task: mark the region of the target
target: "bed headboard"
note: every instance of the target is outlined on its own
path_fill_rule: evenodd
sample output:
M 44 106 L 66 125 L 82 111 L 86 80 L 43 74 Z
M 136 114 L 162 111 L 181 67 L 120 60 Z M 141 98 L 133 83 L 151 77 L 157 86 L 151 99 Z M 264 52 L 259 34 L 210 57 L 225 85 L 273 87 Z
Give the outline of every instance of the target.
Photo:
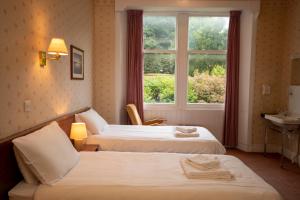
M 18 137 L 26 135 L 40 129 L 48 124 L 53 121 L 57 121 L 60 126 L 65 132 L 69 136 L 71 125 L 75 120 L 75 114 L 86 111 L 90 108 L 87 107 L 71 113 L 70 113 L 48 121 L 12 135 L 8 137 L 0 140 L 0 199 L 8 199 L 8 191 L 11 189 L 19 182 L 23 179 L 16 162 L 13 150 L 13 145 L 12 140 Z

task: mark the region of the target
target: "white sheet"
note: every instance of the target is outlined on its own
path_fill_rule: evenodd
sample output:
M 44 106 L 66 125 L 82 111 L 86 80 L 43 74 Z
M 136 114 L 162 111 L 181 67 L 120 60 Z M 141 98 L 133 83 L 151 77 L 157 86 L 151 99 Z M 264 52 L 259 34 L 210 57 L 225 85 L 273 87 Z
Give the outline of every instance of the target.
M 199 137 L 177 138 L 174 135 L 176 127 L 174 126 L 141 126 L 119 125 L 109 125 L 102 131 L 100 135 L 92 135 L 88 137 L 87 142 L 89 144 L 100 144 L 102 150 L 108 151 L 143 152 L 159 152 L 182 153 L 195 153 L 218 154 L 224 154 L 226 151 L 222 144 L 205 128 L 201 127 L 197 127 L 197 131 L 198 131 L 200 135 Z
M 81 159 L 77 166 L 72 169 L 64 178 L 56 183 L 52 186 L 46 185 L 40 185 L 35 194 L 35 200 L 58 200 L 62 199 L 67 200 L 99 199 L 112 200 L 139 200 L 198 200 L 202 199 L 219 200 L 280 200 L 281 198 L 277 191 L 265 182 L 239 160 L 235 157 L 223 155 L 217 155 L 223 165 L 234 174 L 235 180 L 230 181 L 204 180 L 187 179 L 183 173 L 180 164 L 180 160 L 187 154 L 157 153 L 141 153 L 119 152 L 103 152 L 81 152 Z
M 22 181 L 21 182 L 17 184 L 14 188 L 10 190 L 8 194 L 9 198 L 9 200 L 33 200 L 34 198 L 34 194 L 38 187 L 38 185 L 25 183 L 26 182 Z

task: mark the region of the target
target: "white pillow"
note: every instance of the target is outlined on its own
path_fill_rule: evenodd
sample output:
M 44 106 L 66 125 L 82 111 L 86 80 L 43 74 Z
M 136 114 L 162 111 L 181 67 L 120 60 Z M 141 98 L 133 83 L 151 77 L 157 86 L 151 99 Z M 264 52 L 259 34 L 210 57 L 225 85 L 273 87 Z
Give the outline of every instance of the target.
M 42 184 L 52 184 L 59 180 L 67 174 L 78 162 L 80 158 L 78 152 L 74 148 L 69 139 L 62 129 L 58 125 L 56 122 L 49 125 L 37 131 L 25 136 L 14 139 L 13 143 L 24 159 L 25 162 L 33 173 L 39 180 Z
M 95 110 L 91 109 L 90 110 L 78 114 L 79 118 L 85 123 L 88 130 L 93 134 L 100 134 L 107 125 L 108 127 L 108 124 Z
M 14 146 L 13 148 L 16 160 L 19 168 L 21 172 L 26 183 L 31 184 L 38 184 L 39 182 L 37 178 L 32 172 L 29 167 L 25 162 L 24 159 L 18 149 Z

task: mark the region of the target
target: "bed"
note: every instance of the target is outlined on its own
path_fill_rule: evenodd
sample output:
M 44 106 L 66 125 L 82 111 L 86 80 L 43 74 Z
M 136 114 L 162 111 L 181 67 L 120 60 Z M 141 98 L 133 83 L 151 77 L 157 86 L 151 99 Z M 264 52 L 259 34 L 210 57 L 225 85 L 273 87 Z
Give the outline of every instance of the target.
M 129 152 L 80 152 L 80 162 L 64 177 L 53 185 L 39 185 L 36 189 L 34 196 L 34 200 L 41 200 L 62 199 L 67 200 L 80 199 L 99 199 L 114 200 L 116 199 L 129 200 L 141 199 L 146 200 L 150 199 L 163 200 L 169 199 L 176 200 L 190 200 L 209 199 L 236 200 L 240 199 L 247 200 L 279 200 L 281 198 L 277 191 L 247 167 L 238 159 L 234 157 L 225 155 L 217 155 L 221 162 L 233 172 L 235 179 L 231 181 L 187 179 L 184 174 L 179 163 L 180 159 L 187 156 L 186 154 L 153 153 Z
M 110 125 L 97 113 L 92 109 L 85 112 L 77 114 L 75 118 L 77 122 L 85 122 L 90 133 L 86 141 L 89 144 L 99 144 L 102 150 L 107 151 L 141 152 L 158 152 L 181 153 L 193 153 L 216 154 L 224 154 L 226 151 L 222 144 L 220 143 L 210 131 L 202 127 L 196 127 L 200 137 L 189 137 L 179 138 L 174 136 L 176 126 L 151 126 L 129 125 Z M 183 127 L 186 128 L 194 128 L 192 127 Z
M 200 154 L 209 157 L 214 156 L 218 158 L 222 168 L 230 170 L 234 178 L 229 180 L 201 179 L 191 179 L 186 176 L 180 161 L 185 158 L 196 154 L 131 152 L 99 151 L 101 152 L 77 152 L 72 145 L 67 135 L 70 130 L 70 126 L 74 119 L 74 116 L 56 120 L 59 122 L 44 123 L 8 138 L 0 142 L 0 164 L 1 168 L 0 175 L 0 191 L 1 199 L 8 199 L 8 193 L 11 200 L 22 200 L 73 199 L 77 200 L 88 199 L 101 199 L 112 200 L 121 199 L 125 200 L 152 199 L 192 200 L 209 199 L 225 199 L 238 200 L 257 199 L 262 200 L 267 199 L 280 200 L 281 196 L 275 189 L 258 176 L 237 158 L 226 155 Z M 22 159 L 14 160 L 14 155 L 19 155 Z

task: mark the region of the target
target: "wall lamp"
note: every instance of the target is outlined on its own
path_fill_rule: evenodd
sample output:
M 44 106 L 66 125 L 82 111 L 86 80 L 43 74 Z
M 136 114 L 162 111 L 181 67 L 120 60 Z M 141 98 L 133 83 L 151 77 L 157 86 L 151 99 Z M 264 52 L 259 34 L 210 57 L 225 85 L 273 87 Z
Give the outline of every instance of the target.
M 68 55 L 68 51 L 64 40 L 60 38 L 54 38 L 51 40 L 47 53 L 50 55 L 47 59 L 46 52 L 44 51 L 39 51 L 39 55 L 40 65 L 42 67 L 46 66 L 46 60 L 59 60 L 61 56 L 65 56 Z

